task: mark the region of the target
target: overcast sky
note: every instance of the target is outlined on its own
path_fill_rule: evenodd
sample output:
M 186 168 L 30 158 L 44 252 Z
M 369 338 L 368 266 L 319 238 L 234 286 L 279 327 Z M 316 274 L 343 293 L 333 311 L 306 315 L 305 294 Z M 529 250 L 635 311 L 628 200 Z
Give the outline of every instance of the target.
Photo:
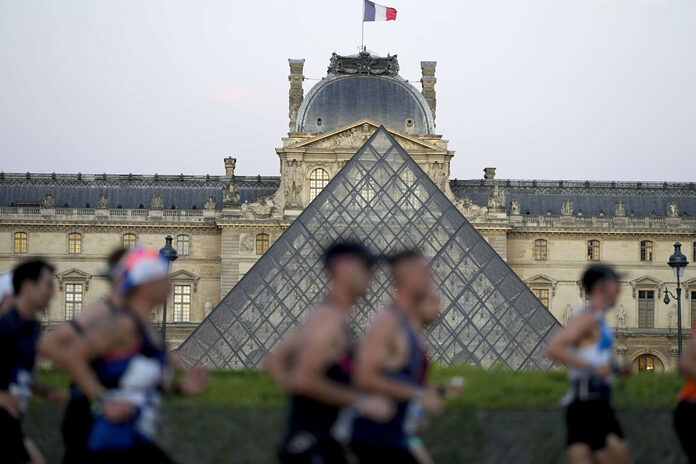
M 354 54 L 360 45 L 362 0 L 295 0 L 289 1 L 191 0 L 46 1 L 0 0 L 0 170 L 7 172 L 162 173 L 223 174 L 223 156 L 237 156 L 237 174 L 277 175 L 279 162 L 274 150 L 288 130 L 288 58 L 306 58 L 305 75 L 310 78 L 324 77 L 331 52 Z M 456 152 L 452 164 L 452 178 L 481 178 L 484 166 L 497 166 L 497 177 L 510 178 L 696 181 L 696 6 L 695 0 L 382 0 L 399 11 L 397 21 L 365 24 L 365 42 L 375 54 L 398 54 L 402 76 L 420 86 L 420 60 L 437 60 L 437 130 Z M 306 80 L 305 94 L 316 81 Z

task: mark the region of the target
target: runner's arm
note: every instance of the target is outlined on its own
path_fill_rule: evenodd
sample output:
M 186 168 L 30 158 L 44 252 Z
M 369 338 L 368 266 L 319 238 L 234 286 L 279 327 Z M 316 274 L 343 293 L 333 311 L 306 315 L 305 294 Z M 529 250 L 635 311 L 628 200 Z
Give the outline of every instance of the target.
M 296 347 L 298 336 L 298 332 L 294 332 L 286 338 L 268 353 L 264 360 L 264 367 L 273 380 L 283 388 L 289 390 L 290 386 L 291 370 L 291 362 L 292 354 Z
M 129 317 L 115 316 L 108 314 L 92 321 L 84 327 L 85 335 L 74 341 L 70 346 L 64 369 L 83 393 L 91 399 L 97 398 L 104 390 L 91 367 L 90 362 L 93 358 L 101 356 L 120 344 L 124 338 L 123 333 L 134 333 L 135 329 L 134 323 Z
M 409 401 L 419 389 L 416 385 L 393 380 L 385 376 L 382 372 L 382 367 L 387 354 L 388 344 L 396 329 L 398 322 L 392 314 L 384 313 L 379 316 L 359 346 L 357 361 L 354 374 L 356 387 L 362 390 L 382 394 L 399 401 Z
M 354 404 L 357 396 L 352 389 L 326 378 L 325 373 L 327 361 L 326 357 L 334 341 L 336 330 L 330 330 L 338 321 L 332 319 L 327 313 L 314 315 L 315 319 L 302 332 L 303 336 L 302 343 L 297 348 L 297 359 L 289 377 L 289 390 L 297 394 L 309 397 L 326 404 L 339 407 L 345 407 Z
M 582 369 L 588 369 L 592 367 L 588 362 L 573 354 L 569 349 L 572 346 L 576 346 L 591 329 L 594 320 L 591 314 L 585 313 L 571 320 L 567 326 L 552 340 L 547 350 L 547 356 L 552 359 L 568 365 Z

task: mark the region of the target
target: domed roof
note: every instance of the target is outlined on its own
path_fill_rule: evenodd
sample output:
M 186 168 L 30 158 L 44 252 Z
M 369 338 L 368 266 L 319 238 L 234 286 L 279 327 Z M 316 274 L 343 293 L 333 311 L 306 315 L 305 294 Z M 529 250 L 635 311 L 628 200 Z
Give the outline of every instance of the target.
M 296 132 L 327 132 L 363 119 L 369 119 L 394 129 L 406 132 L 420 134 L 431 134 L 434 129 L 434 121 L 431 110 L 421 93 L 412 85 L 398 75 L 398 63 L 395 56 L 375 57 L 366 52 L 362 52 L 358 55 L 344 57 L 333 54 L 327 76 L 314 86 L 303 100 L 298 112 Z

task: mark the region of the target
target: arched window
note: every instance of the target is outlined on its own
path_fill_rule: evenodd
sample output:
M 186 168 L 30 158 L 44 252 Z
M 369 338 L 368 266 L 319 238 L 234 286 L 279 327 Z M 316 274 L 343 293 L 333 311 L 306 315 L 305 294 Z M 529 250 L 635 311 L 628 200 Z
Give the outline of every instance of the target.
M 544 239 L 536 239 L 534 246 L 534 257 L 536 261 L 547 261 L 547 241 Z
M 27 253 L 28 248 L 27 232 L 15 232 L 14 235 L 14 253 L 22 254 Z
M 589 240 L 587 243 L 587 261 L 600 261 L 600 244 L 599 240 Z
M 329 175 L 327 171 L 323 169 L 319 168 L 312 171 L 309 178 L 310 182 L 310 202 L 314 199 L 329 182 Z
M 132 233 L 127 233 L 122 235 L 122 242 L 123 248 L 129 249 L 135 246 L 136 242 L 136 235 Z
M 183 234 L 179 234 L 181 235 L 177 235 L 177 251 L 178 255 L 185 256 L 189 256 L 189 251 L 190 239 L 189 235 Z
M 654 372 L 656 365 L 656 361 L 654 357 L 650 355 L 642 355 L 637 359 L 639 372 Z
M 68 254 L 81 254 L 81 233 L 70 233 L 68 237 Z
M 269 237 L 266 233 L 261 233 L 256 235 L 256 255 L 262 255 L 267 251 L 269 247 Z
M 645 240 L 640 242 L 640 260 L 643 261 L 648 262 L 653 260 L 653 241 Z

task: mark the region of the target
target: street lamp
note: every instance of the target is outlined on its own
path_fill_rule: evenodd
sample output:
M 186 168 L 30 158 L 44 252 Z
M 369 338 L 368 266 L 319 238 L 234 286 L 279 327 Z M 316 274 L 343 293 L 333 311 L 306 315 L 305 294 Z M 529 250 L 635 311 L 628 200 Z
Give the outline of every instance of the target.
M 173 262 L 178 258 L 177 251 L 172 245 L 172 241 L 173 239 L 171 235 L 167 235 L 165 239 L 165 246 L 159 250 L 160 256 L 168 261 L 170 269 Z M 167 309 L 166 298 L 165 300 L 163 310 L 162 338 L 164 347 L 166 350 L 166 327 Z
M 677 314 L 678 336 L 678 352 L 681 357 L 682 350 L 682 332 L 681 309 L 681 286 L 680 281 L 688 264 L 687 258 L 681 251 L 681 242 L 675 242 L 674 247 L 675 251 L 669 258 L 668 265 L 672 268 L 677 279 L 676 296 L 666 289 L 665 292 L 664 303 L 669 305 L 670 299 L 670 295 L 677 300 Z

